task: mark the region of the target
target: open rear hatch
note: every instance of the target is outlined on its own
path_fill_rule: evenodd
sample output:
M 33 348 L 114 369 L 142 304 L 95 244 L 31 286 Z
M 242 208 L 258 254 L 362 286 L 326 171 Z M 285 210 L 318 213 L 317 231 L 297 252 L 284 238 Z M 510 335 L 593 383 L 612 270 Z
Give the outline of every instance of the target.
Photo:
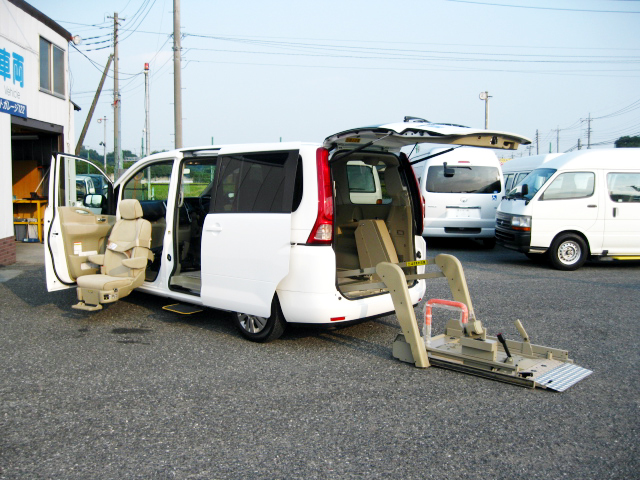
M 407 119 L 403 122 L 347 130 L 327 137 L 323 146 L 332 152 L 330 163 L 335 195 L 334 246 L 336 257 L 338 288 L 349 299 L 385 292 L 386 287 L 375 272 L 360 273 L 361 270 L 370 270 L 381 262 L 401 264 L 411 284 L 415 281 L 416 267 L 416 251 L 415 236 L 421 233 L 422 213 L 420 195 L 412 169 L 405 154 L 401 152 L 401 148 L 419 143 L 429 143 L 478 146 L 490 148 L 515 149 L 521 144 L 528 144 L 531 140 L 514 134 L 473 129 L 457 125 L 435 124 L 419 119 Z
M 429 143 L 459 145 L 511 150 L 515 150 L 521 145 L 527 145 L 531 143 L 530 139 L 515 134 L 497 131 L 476 129 L 458 125 L 432 123 L 425 120 L 405 117 L 405 121 L 381 125 L 356 128 L 343 131 L 327 137 L 324 142 L 324 147 L 330 150 L 336 148 L 356 148 L 369 143 L 393 151 L 399 151 L 402 147 L 419 143 Z

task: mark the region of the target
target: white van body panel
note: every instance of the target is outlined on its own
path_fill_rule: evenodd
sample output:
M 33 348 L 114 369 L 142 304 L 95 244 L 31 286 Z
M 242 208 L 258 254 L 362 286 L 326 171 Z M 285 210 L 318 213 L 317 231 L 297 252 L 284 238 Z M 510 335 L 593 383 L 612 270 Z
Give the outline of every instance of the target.
M 562 155 L 545 163 L 540 167 L 556 170 L 530 201 L 506 198 L 502 200 L 498 209 L 499 214 L 510 216 L 531 216 L 530 244 L 520 244 L 506 242 L 505 246 L 524 252 L 545 252 L 560 234 L 574 232 L 582 236 L 587 242 L 590 256 L 632 256 L 640 254 L 640 149 L 625 149 L 608 149 L 580 151 Z M 545 192 L 548 197 L 554 185 L 563 175 L 582 176 L 593 175 L 593 194 L 580 198 L 545 199 Z M 625 193 L 619 199 L 615 196 L 620 192 Z M 527 184 L 526 178 L 522 183 Z
M 479 148 L 467 147 L 462 147 L 413 165 L 416 175 L 419 179 L 421 193 L 425 199 L 425 214 L 423 235 L 429 237 L 448 237 L 493 238 L 495 234 L 495 214 L 500 201 L 504 193 L 502 177 L 499 160 L 493 151 Z M 495 169 L 496 180 L 499 180 L 500 188 L 490 193 L 440 193 L 427 191 L 429 168 L 433 166 L 442 166 L 445 161 L 449 167 L 490 167 Z M 441 147 L 429 151 L 427 156 L 449 148 Z M 414 158 L 412 162 L 418 159 Z

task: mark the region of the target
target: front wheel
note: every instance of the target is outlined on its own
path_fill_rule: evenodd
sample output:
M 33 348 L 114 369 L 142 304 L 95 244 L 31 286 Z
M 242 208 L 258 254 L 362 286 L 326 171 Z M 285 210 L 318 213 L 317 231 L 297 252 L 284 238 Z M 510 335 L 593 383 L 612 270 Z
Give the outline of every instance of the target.
M 549 254 L 551 262 L 554 268 L 561 270 L 570 271 L 580 268 L 586 261 L 588 255 L 588 251 L 586 243 L 580 236 L 572 234 L 565 234 L 557 237 L 552 244 Z
M 272 341 L 278 339 L 283 333 L 286 326 L 286 322 L 278 301 L 275 296 L 271 308 L 271 314 L 268 318 L 237 312 L 234 315 L 236 326 L 241 334 L 243 336 L 249 340 L 263 343 Z

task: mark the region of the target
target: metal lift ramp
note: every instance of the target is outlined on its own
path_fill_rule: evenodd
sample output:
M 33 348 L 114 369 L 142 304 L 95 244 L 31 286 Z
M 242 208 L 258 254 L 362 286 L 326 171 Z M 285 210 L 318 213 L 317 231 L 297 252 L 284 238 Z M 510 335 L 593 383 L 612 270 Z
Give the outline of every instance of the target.
M 431 365 L 530 388 L 542 388 L 562 392 L 593 372 L 575 365 L 564 350 L 532 344 L 520 321 L 514 322 L 523 341 L 505 340 L 501 334 L 494 336 L 487 335 L 487 331 L 475 317 L 463 269 L 458 259 L 449 255 L 439 255 L 434 258 L 397 264 L 386 262 L 378 263 L 375 268 L 346 272 L 342 272 L 342 276 L 376 274 L 390 292 L 402 333 L 397 336 L 393 344 L 393 356 L 401 361 L 412 363 L 421 368 L 426 368 Z M 406 282 L 421 278 L 434 278 L 447 277 L 454 301 L 430 300 L 428 307 L 442 306 L 462 312 L 459 320 L 452 319 L 447 322 L 445 333 L 431 338 L 429 317 L 421 336 Z M 437 265 L 439 271 L 420 274 L 405 275 L 402 268 L 417 265 Z

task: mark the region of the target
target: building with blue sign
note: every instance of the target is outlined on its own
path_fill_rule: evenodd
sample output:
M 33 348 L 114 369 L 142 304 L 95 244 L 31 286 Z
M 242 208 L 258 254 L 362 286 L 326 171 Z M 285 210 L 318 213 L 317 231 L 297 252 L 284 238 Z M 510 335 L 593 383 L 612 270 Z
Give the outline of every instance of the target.
M 48 200 L 48 172 L 52 152 L 73 152 L 75 147 L 74 124 L 74 106 L 69 95 L 69 44 L 72 34 L 23 0 L 0 0 L 0 173 L 0 266 L 15 262 L 15 241 L 43 241 L 42 214 Z

